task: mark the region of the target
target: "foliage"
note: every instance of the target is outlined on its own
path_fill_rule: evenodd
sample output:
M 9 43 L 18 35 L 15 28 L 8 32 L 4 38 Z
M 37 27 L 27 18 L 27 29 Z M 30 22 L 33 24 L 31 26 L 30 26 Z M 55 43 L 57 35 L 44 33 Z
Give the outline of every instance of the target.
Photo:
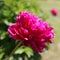
M 0 60 L 6 60 L 7 56 L 9 56 L 12 51 L 18 43 L 20 41 L 16 41 L 9 36 L 7 32 L 7 28 L 8 28 L 10 24 L 15 22 L 15 19 L 19 12 L 22 11 L 29 11 L 34 13 L 34 14 L 39 16 L 40 17 L 41 17 L 46 20 L 46 19 L 48 16 L 44 13 L 40 7 L 40 4 L 39 6 L 38 1 L 34 0 L 0 0 Z M 14 52 L 16 53 L 12 54 L 14 55 L 10 57 L 10 60 L 17 60 L 21 59 L 21 60 L 25 58 L 28 58 L 28 60 L 30 59 L 31 60 L 37 60 L 35 59 L 40 60 L 41 56 L 37 53 L 32 51 L 33 50 L 27 47 L 25 47 L 21 45 L 21 47 Z M 21 57 L 23 58 L 20 58 Z

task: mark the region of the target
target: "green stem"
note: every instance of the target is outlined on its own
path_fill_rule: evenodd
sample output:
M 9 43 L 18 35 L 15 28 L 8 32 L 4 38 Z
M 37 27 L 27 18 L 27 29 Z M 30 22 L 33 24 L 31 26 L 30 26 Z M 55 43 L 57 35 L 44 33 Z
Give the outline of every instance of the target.
M 10 60 L 9 59 L 19 47 L 21 44 L 21 40 L 12 51 L 9 56 L 8 56 L 6 60 Z

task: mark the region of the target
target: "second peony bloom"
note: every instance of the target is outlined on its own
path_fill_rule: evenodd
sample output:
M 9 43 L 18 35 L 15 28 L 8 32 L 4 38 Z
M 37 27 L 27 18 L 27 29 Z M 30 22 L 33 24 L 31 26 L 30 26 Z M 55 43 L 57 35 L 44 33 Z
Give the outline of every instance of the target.
M 57 16 L 58 14 L 58 10 L 57 9 L 53 9 L 52 8 L 51 13 L 53 16 Z
M 37 52 L 42 52 L 45 48 L 49 48 L 46 46 L 46 43 L 51 43 L 52 42 L 52 38 L 54 38 L 54 36 L 53 27 L 49 26 L 47 22 L 44 22 L 44 21 L 33 14 L 28 12 L 20 12 L 18 16 L 16 18 L 16 23 L 13 24 L 8 28 L 8 32 L 11 37 L 17 40 L 21 40 L 23 45 L 28 46 L 30 46 L 33 50 Z

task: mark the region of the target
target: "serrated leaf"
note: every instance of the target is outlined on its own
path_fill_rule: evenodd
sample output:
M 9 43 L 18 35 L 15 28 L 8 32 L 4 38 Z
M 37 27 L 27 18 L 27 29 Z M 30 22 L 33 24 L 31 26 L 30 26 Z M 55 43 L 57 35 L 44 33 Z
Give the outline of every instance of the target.
M 4 30 L 1 34 L 0 38 L 1 40 L 5 38 L 7 33 L 8 32 L 4 32 Z
M 24 51 L 23 47 L 18 48 L 15 52 L 15 54 L 22 54 Z
M 30 48 L 28 47 L 27 46 L 24 50 L 28 57 L 31 57 L 33 54 L 33 50 Z

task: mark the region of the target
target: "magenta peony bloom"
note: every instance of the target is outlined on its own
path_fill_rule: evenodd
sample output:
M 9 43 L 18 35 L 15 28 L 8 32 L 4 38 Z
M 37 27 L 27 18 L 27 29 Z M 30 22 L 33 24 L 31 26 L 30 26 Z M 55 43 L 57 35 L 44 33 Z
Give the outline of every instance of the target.
M 22 42 L 22 44 L 26 45 L 24 46 L 28 46 L 32 47 L 32 49 L 38 52 L 42 52 L 46 47 L 47 49 L 46 43 L 50 43 L 53 41 L 50 39 L 54 38 L 53 28 L 49 26 L 47 22 L 45 22 L 41 19 L 40 19 L 36 16 L 35 16 L 32 14 L 28 12 L 22 12 L 17 16 L 16 21 L 16 23 L 11 25 L 8 29 L 8 32 L 11 37 L 17 40 L 21 40 Z
M 52 9 L 51 11 L 52 15 L 57 16 L 58 14 L 58 13 L 57 9 Z

